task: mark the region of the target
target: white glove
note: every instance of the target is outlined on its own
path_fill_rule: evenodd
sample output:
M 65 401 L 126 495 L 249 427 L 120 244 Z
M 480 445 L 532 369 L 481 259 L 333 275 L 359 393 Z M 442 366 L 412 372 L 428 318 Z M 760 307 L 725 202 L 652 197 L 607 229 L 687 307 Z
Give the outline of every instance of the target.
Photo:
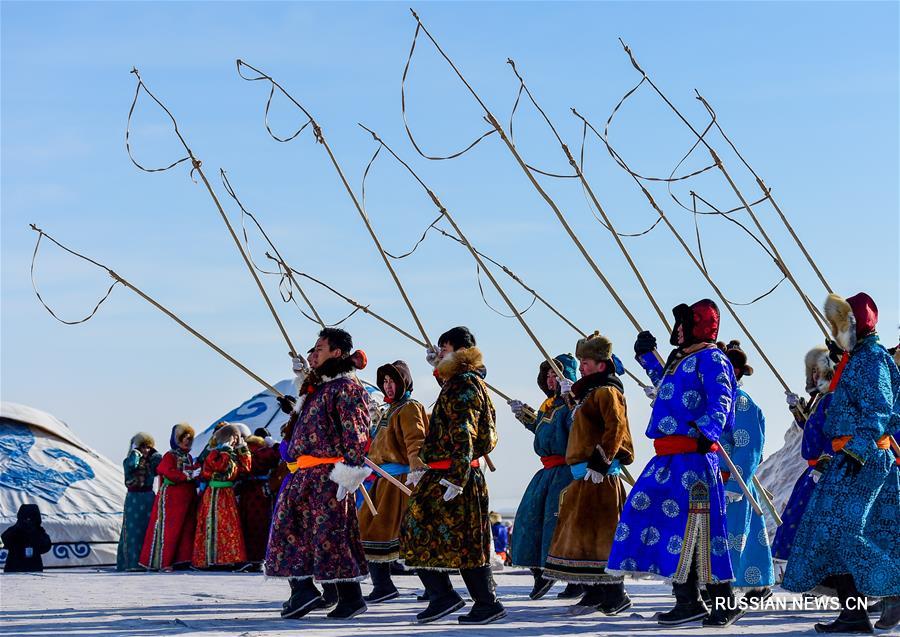
M 605 477 L 603 473 L 588 468 L 584 477 L 583 480 L 587 482 L 591 482 L 595 484 L 599 484 L 603 482 Z
M 439 351 L 430 346 L 426 348 L 426 361 L 434 368 L 437 364 Z
M 789 407 L 797 407 L 800 402 L 800 397 L 796 394 L 786 389 L 785 394 L 786 398 L 786 402 Z
M 508 403 L 514 416 L 519 417 L 526 405 L 521 401 L 515 399 L 508 401 Z
M 420 470 L 415 470 L 411 471 L 407 474 L 407 478 L 405 482 L 406 486 L 416 487 L 419 482 L 428 470 L 422 469 Z
M 726 502 L 729 504 L 732 503 L 737 502 L 743 499 L 743 493 L 738 493 L 727 491 L 725 491 Z
M 440 479 L 439 484 L 446 487 L 446 489 L 443 495 L 443 500 L 448 502 L 452 500 L 456 497 L 462 492 L 462 488 L 459 487 L 450 482 L 445 479 Z
M 648 385 L 642 388 L 645 394 L 650 400 L 654 400 L 657 396 L 658 391 L 656 387 Z
M 181 473 L 183 473 L 188 481 L 192 480 L 193 478 L 193 472 L 190 470 L 185 470 Z
M 302 356 L 291 356 L 293 372 L 297 378 L 305 379 L 310 370 L 309 362 Z
M 338 462 L 334 466 L 328 477 L 338 485 L 336 495 L 336 499 L 340 501 L 344 500 L 350 492 L 352 493 L 359 489 L 364 481 L 371 473 L 371 469 L 366 466 L 357 467 L 349 465 L 343 462 Z
M 557 382 L 559 389 L 560 394 L 563 395 L 570 393 L 574 384 L 572 381 L 567 378 L 563 377 L 564 378 L 558 378 Z
M 811 478 L 815 485 L 816 484 L 817 484 L 821 478 L 823 474 L 821 472 L 817 471 L 812 471 L 811 474 Z
M 202 468 L 198 467 L 190 472 L 191 473 L 191 477 L 195 479 L 201 474 Z
M 279 443 L 274 438 L 270 436 L 265 436 L 264 441 L 267 447 L 272 447 Z

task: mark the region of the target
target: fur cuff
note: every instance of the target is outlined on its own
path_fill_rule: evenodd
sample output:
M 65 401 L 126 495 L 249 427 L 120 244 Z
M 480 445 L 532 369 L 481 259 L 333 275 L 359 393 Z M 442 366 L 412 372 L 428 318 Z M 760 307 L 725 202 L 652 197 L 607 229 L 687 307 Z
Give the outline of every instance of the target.
M 348 465 L 344 462 L 340 462 L 335 464 L 329 476 L 330 481 L 331 480 L 351 493 L 355 492 L 359 488 L 363 482 L 371 473 L 371 469 L 366 466 L 359 467 Z

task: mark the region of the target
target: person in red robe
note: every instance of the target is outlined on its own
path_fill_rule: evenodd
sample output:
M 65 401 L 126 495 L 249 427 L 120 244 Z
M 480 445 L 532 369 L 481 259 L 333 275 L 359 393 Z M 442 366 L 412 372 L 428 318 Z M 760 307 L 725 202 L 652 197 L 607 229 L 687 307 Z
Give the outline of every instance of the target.
M 190 453 L 195 435 L 194 429 L 186 423 L 179 423 L 173 427 L 170 438 L 170 451 L 164 454 L 157 468 L 157 473 L 160 477 L 160 483 L 143 543 L 139 564 L 149 570 L 171 571 L 176 568 L 185 568 L 191 564 L 196 520 L 197 496 L 195 479 L 201 472 Z
M 234 490 L 234 481 L 241 472 L 248 472 L 251 468 L 251 455 L 237 425 L 227 424 L 214 433 L 216 447 L 205 458 L 200 477 L 209 483 L 204 491 L 198 513 L 193 552 L 192 565 L 196 568 L 218 568 L 239 566 L 247 561 L 245 545 Z
M 238 509 L 245 542 L 247 557 L 251 570 L 260 570 L 265 557 L 274 506 L 275 494 L 271 491 L 269 482 L 270 474 L 278 465 L 281 460 L 280 453 L 275 441 L 262 429 L 246 439 L 251 457 L 251 466 L 248 474 L 242 478 L 235 489 L 238 499 Z

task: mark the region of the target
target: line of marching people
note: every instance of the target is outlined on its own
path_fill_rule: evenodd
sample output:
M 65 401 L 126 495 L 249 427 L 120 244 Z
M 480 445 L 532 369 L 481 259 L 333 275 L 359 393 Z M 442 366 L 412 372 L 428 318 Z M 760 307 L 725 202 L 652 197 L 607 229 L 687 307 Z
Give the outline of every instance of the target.
M 816 625 L 816 631 L 867 633 L 896 626 L 900 618 L 900 473 L 890 438 L 900 430 L 900 371 L 876 335 L 877 307 L 866 294 L 846 298 L 830 295 L 824 308 L 835 340 L 807 355 L 809 401 L 788 393 L 787 402 L 804 434 L 802 454 L 810 466 L 799 478 L 772 547 L 761 515 L 750 503 L 765 501 L 754 480 L 765 440 L 765 418 L 743 385 L 754 372 L 738 341 L 718 342 L 720 311 L 710 299 L 675 307 L 670 352 L 663 358 L 652 333 L 640 332 L 634 344 L 635 358 L 651 380 L 644 390 L 653 405 L 646 433 L 656 453 L 635 479 L 628 470 L 635 460 L 620 362 L 609 339 L 597 332 L 576 342 L 575 356 L 565 354 L 540 366 L 537 383 L 546 398 L 536 410 L 514 399 L 508 405 L 531 435 L 542 465 L 529 484 L 516 514 L 511 561 L 533 572 L 532 600 L 545 596 L 557 581 L 567 584 L 558 597 L 576 600 L 569 613 L 617 615 L 631 608 L 625 576 L 655 577 L 671 582 L 674 605 L 654 618 L 662 627 L 696 623 L 719 628 L 730 626 L 752 608 L 763 608 L 775 583 L 774 558 L 786 561 L 783 587 L 793 592 L 837 594 L 843 610 L 834 622 Z M 467 603 L 452 585 L 450 574 L 460 573 L 473 605 L 456 619 L 463 625 L 492 623 L 507 615 L 491 574 L 491 523 L 482 460 L 497 444 L 495 413 L 484 379 L 487 371 L 473 334 L 463 326 L 443 333 L 426 357 L 441 388 L 430 414 L 413 397 L 412 373 L 404 360 L 382 365 L 375 374 L 388 406 L 373 422 L 368 394 L 355 374 L 368 363 L 347 332 L 333 327 L 322 330 L 307 357 L 292 358 L 299 396 L 278 399 L 289 418 L 276 449 L 284 475 L 275 503 L 264 562 L 266 576 L 286 579 L 290 589 L 280 616 L 293 619 L 324 610 L 331 619 L 349 619 L 400 595 L 390 576 L 393 561 L 414 569 L 425 589 L 416 622 L 430 623 L 462 610 Z M 234 508 L 230 486 L 248 454 L 239 435 L 224 427 L 200 474 L 208 483 L 193 539 L 194 559 L 224 540 L 207 522 L 219 508 Z M 864 599 L 879 598 L 878 620 L 872 625 Z M 357 506 L 364 489 L 378 513 Z M 371 577 L 373 591 L 363 598 L 360 582 Z M 197 467 L 176 465 L 188 482 Z M 154 529 L 168 514 L 157 503 Z M 209 489 L 226 489 L 220 501 Z M 726 453 L 735 467 L 719 463 Z
M 260 571 L 265 554 L 277 486 L 273 490 L 280 458 L 275 442 L 263 428 L 251 435 L 247 426 L 222 422 L 217 424 L 208 444 L 195 459 L 191 454 L 195 433 L 192 426 L 182 423 L 173 426 L 169 440 L 170 450 L 160 455 L 150 434 L 139 433 L 132 437 L 129 452 L 123 463 L 127 492 L 117 558 L 117 571 L 169 571 L 183 568 Z

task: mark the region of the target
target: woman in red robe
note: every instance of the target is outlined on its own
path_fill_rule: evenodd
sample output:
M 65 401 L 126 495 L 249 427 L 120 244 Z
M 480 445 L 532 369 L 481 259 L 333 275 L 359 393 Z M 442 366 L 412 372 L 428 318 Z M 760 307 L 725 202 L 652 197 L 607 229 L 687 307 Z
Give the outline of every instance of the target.
M 269 532 L 271 524 L 275 497 L 269 486 L 270 472 L 277 467 L 281 459 L 279 451 L 272 438 L 253 435 L 246 440 L 251 456 L 251 466 L 249 474 L 243 477 L 237 486 L 238 508 L 246 546 L 247 560 L 250 564 L 260 567 L 265 558 Z
M 197 568 L 226 567 L 240 565 L 247 561 L 244 541 L 234 491 L 234 480 L 241 472 L 249 472 L 251 468 L 251 456 L 237 426 L 229 424 L 215 432 L 216 447 L 207 456 L 202 467 L 201 478 L 209 483 L 203 494 L 198 514 L 194 543 L 192 565 Z
M 174 426 L 170 438 L 171 450 L 164 455 L 157 468 L 161 483 L 158 490 L 145 536 L 139 563 L 142 567 L 152 570 L 170 571 L 177 567 L 187 567 L 191 562 L 196 519 L 197 496 L 195 478 L 200 473 L 190 453 L 195 434 L 193 428 L 184 422 Z

